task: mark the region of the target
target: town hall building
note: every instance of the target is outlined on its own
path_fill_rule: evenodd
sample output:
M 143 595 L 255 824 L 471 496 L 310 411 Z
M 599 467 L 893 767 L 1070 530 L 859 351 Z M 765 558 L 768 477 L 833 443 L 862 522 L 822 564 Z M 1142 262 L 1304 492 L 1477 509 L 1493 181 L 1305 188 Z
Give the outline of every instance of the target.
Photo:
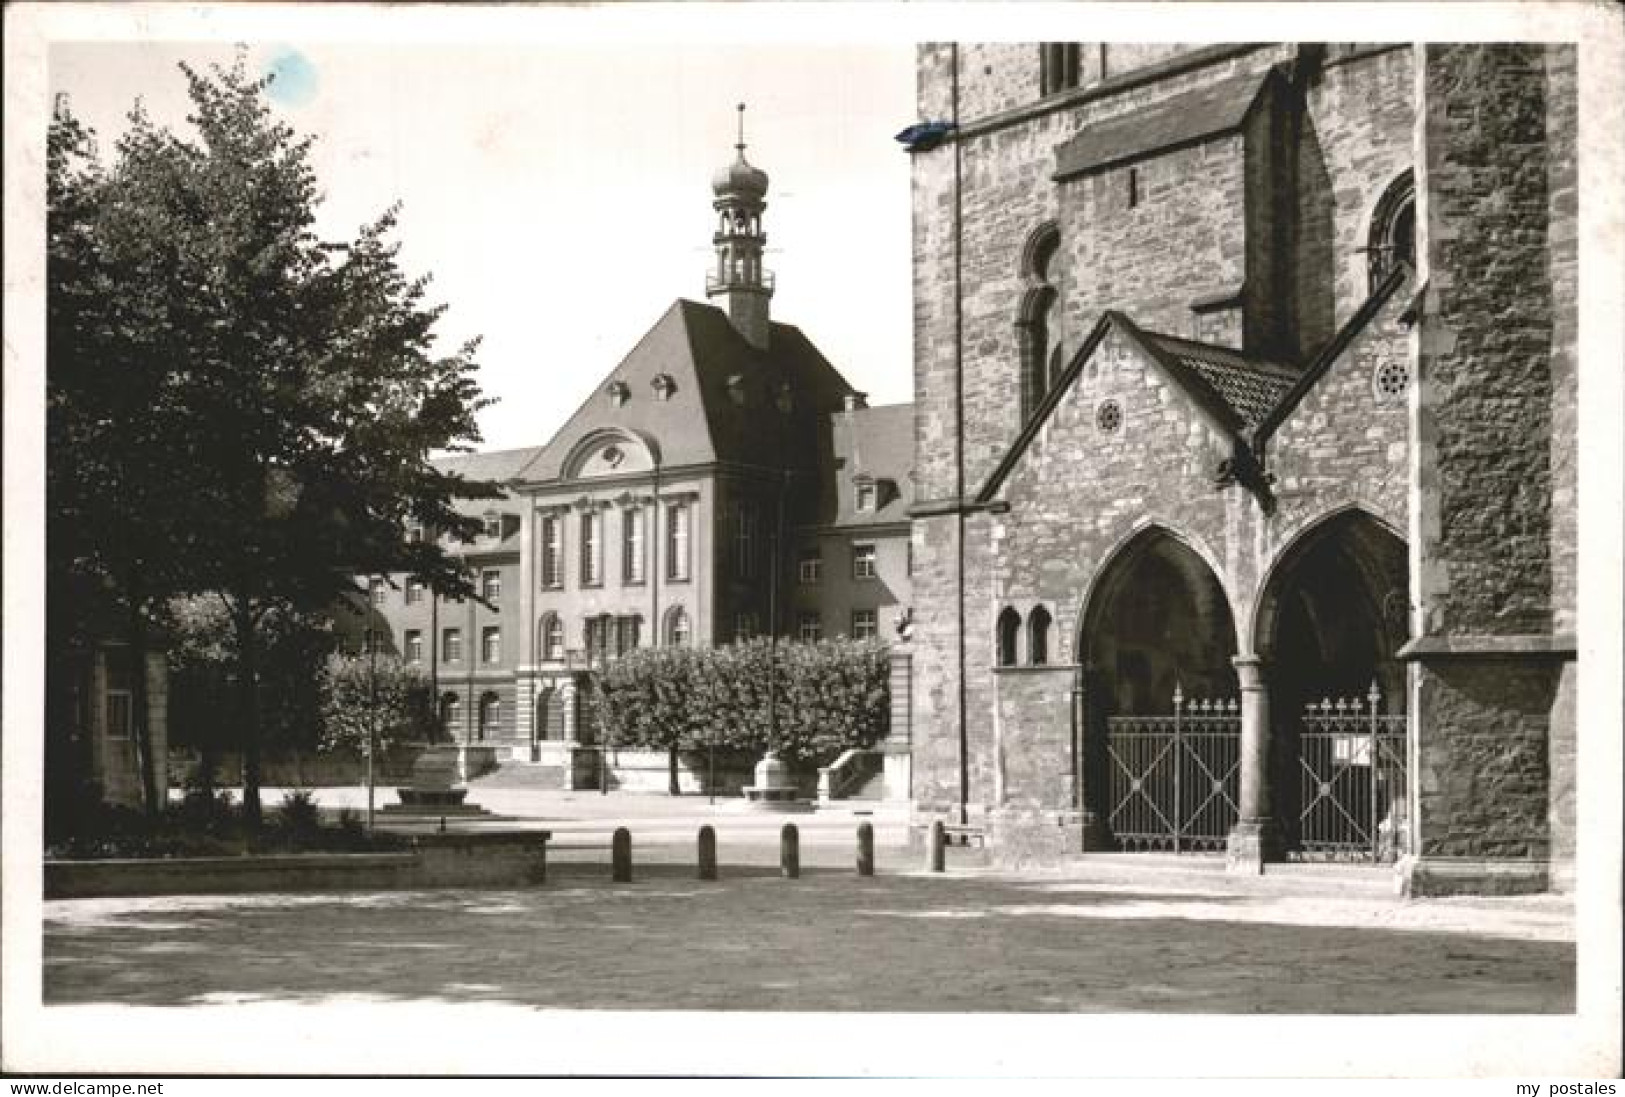
M 496 764 L 529 769 L 531 783 L 598 788 L 604 743 L 594 724 L 586 680 L 610 661 L 643 646 L 717 646 L 771 633 L 792 641 L 891 638 L 911 605 L 908 505 L 912 502 L 912 409 L 907 405 L 871 408 L 802 331 L 770 316 L 776 277 L 763 264 L 768 175 L 747 161 L 742 137 L 735 157 L 712 178 L 715 261 L 705 278 L 706 303 L 677 299 L 544 446 L 449 456 L 436 462 L 443 470 L 501 486 L 502 499 L 465 504 L 484 526 L 473 542 L 447 544 L 468 566 L 482 597 L 460 601 L 438 597 L 404 575 L 372 578 L 364 615 L 338 615 L 354 649 L 370 628 L 383 648 L 424 669 L 435 685 L 441 728 L 452 740 L 483 749 Z

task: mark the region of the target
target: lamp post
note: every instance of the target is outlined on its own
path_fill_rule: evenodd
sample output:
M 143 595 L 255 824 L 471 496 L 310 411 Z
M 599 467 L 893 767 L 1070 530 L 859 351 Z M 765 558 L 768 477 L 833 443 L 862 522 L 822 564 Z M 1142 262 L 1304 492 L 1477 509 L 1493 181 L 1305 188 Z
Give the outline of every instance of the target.
M 596 637 L 589 635 L 587 652 L 590 682 L 594 691 L 601 689 L 603 685 L 597 676 L 608 663 L 608 631 L 611 618 L 605 614 L 595 619 L 596 626 Z M 610 749 L 608 725 L 597 728 L 600 738 L 600 794 L 606 797 L 609 789 Z
M 774 400 L 781 419 L 777 442 L 778 476 L 774 529 L 770 545 L 769 606 L 769 724 L 766 751 L 755 769 L 755 783 L 744 790 L 752 803 L 772 809 L 770 805 L 779 805 L 780 810 L 792 810 L 796 799 L 796 786 L 790 780 L 785 766 L 776 753 L 779 739 L 778 626 L 779 546 L 782 540 L 784 498 L 788 474 L 785 460 L 784 439 L 792 406 L 791 392 L 788 383 L 781 383 Z
M 781 382 L 775 397 L 775 406 L 781 419 L 777 442 L 778 483 L 776 492 L 774 529 L 769 555 L 769 624 L 770 634 L 768 755 L 774 755 L 778 742 L 778 661 L 779 619 L 778 598 L 783 534 L 784 506 L 788 475 L 785 457 L 784 439 L 793 405 L 791 390 L 787 382 Z
M 375 809 L 375 757 L 377 734 L 378 706 L 376 669 L 377 644 L 376 631 L 369 627 L 364 634 L 369 657 L 369 716 L 366 758 L 367 802 L 366 828 L 369 834 L 373 832 Z

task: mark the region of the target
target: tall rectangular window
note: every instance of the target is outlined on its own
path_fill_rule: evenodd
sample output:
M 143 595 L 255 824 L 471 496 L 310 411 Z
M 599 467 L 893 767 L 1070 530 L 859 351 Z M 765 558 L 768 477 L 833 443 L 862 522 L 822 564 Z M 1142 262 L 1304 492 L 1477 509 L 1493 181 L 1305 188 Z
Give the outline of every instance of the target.
M 799 639 L 805 643 L 816 643 L 822 639 L 822 623 L 820 614 L 814 611 L 804 611 L 799 616 Z
M 875 638 L 878 632 L 877 611 L 873 609 L 852 610 L 851 623 L 851 638 L 855 640 L 866 640 Z
M 544 588 L 557 588 L 563 586 L 562 524 L 556 515 L 542 517 L 541 524 L 541 583 Z
M 129 690 L 106 690 L 105 695 L 105 733 L 108 738 L 127 739 L 131 735 L 133 707 L 133 696 Z
M 1041 94 L 1047 95 L 1079 86 L 1081 73 L 1081 49 L 1079 43 L 1045 43 L 1040 45 Z
M 871 480 L 859 480 L 855 486 L 856 510 L 863 512 L 871 512 L 875 510 L 876 500 L 876 484 Z
M 454 628 L 443 629 L 442 636 L 442 661 L 449 663 L 460 662 L 462 654 L 462 639 L 460 629 Z
M 482 661 L 487 664 L 495 664 L 500 663 L 502 658 L 501 641 L 501 632 L 499 627 L 487 627 L 483 629 L 481 639 Z
M 380 607 L 385 605 L 387 596 L 387 586 L 385 580 L 376 577 L 369 582 L 369 595 L 372 606 Z
M 690 509 L 686 503 L 672 503 L 667 508 L 666 548 L 667 558 L 667 578 L 673 580 L 687 580 L 690 576 Z
M 858 579 L 873 579 L 877 577 L 877 549 L 873 543 L 853 544 L 853 578 Z
M 405 601 L 407 605 L 418 604 L 423 600 L 426 589 L 424 582 L 420 580 L 412 579 L 407 582 L 405 593 Z
M 735 505 L 735 575 L 742 579 L 752 578 L 755 573 L 758 515 L 754 505 L 741 501 Z
M 641 507 L 635 506 L 622 512 L 622 553 L 623 563 L 622 574 L 623 582 L 630 584 L 642 584 L 645 580 L 645 513 Z
M 494 604 L 500 600 L 502 589 L 501 571 L 494 569 L 487 569 L 482 572 L 481 584 L 482 588 L 482 597 Z
M 601 515 L 595 511 L 582 514 L 580 526 L 581 540 L 581 580 L 583 586 L 596 586 L 602 583 L 600 530 Z
M 417 664 L 423 662 L 423 638 L 420 630 L 406 630 L 404 639 L 405 659 L 410 664 Z
M 638 616 L 624 616 L 615 619 L 616 633 L 615 643 L 617 655 L 622 655 L 637 648 L 639 643 L 641 620 Z
M 818 547 L 802 548 L 798 563 L 798 579 L 801 584 L 814 585 L 820 582 L 821 576 L 821 554 Z

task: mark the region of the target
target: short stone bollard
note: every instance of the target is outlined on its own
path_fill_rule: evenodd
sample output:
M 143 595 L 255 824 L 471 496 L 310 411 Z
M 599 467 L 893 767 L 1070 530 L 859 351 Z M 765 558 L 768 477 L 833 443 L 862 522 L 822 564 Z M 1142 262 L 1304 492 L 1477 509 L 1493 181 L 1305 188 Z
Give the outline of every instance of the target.
M 624 826 L 615 830 L 612 839 L 612 881 L 619 883 L 626 883 L 632 881 L 632 842 L 630 833 Z
M 717 879 L 716 837 L 713 827 L 705 825 L 698 830 L 698 879 L 712 881 Z
M 781 876 L 792 879 L 799 878 L 800 872 L 799 849 L 799 831 L 793 823 L 785 823 L 781 831 Z
M 871 823 L 866 822 L 859 825 L 857 829 L 857 871 L 860 876 L 873 876 L 875 871 L 874 832 Z
M 946 834 L 944 826 L 941 820 L 934 820 L 931 825 L 929 831 L 927 848 L 928 854 L 928 867 L 931 872 L 945 872 L 946 850 Z

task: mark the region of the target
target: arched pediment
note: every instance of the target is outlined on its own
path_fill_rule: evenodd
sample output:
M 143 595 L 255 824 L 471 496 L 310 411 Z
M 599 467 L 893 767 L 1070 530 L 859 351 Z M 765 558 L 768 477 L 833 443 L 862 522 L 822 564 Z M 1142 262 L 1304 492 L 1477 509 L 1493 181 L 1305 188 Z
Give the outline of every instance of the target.
M 567 479 L 582 479 L 630 474 L 651 471 L 660 461 L 658 442 L 641 432 L 615 428 L 595 431 L 582 438 L 571 450 L 563 465 L 563 476 Z

